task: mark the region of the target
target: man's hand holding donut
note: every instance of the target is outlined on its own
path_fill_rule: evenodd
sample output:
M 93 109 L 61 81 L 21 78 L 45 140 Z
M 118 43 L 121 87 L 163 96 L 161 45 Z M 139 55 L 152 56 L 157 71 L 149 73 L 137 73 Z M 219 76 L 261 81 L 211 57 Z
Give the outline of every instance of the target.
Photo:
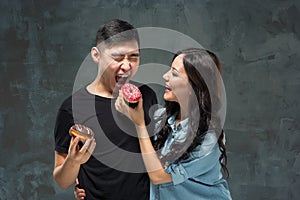
M 80 148 L 78 144 L 80 140 L 80 138 L 78 137 L 72 137 L 71 140 L 67 158 L 65 159 L 68 159 L 74 163 L 78 164 L 82 164 L 86 162 L 90 157 L 94 150 L 96 145 L 95 139 L 87 139 L 82 147 Z
M 94 138 L 92 132 L 81 131 L 84 130 L 90 130 L 82 125 L 75 125 L 70 128 L 70 130 L 75 130 L 76 134 L 75 135 L 71 134 L 75 131 L 69 131 L 71 136 L 70 147 L 69 145 L 68 154 L 59 154 L 56 152 L 55 162 L 55 166 L 53 174 L 57 182 L 61 188 L 67 189 L 70 185 L 74 183 L 78 175 L 79 170 L 81 164 L 86 163 L 95 149 L 96 143 Z M 82 147 L 78 146 L 79 142 L 80 141 L 84 143 Z M 87 139 L 81 136 L 91 136 Z

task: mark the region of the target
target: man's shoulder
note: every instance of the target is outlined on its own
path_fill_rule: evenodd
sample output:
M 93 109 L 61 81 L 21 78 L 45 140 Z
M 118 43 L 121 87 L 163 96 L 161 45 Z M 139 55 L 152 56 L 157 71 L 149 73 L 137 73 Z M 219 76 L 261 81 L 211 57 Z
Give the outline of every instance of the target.
M 71 109 L 72 105 L 72 95 L 69 95 L 68 97 L 64 99 L 60 106 L 59 110 L 63 111 L 67 111 Z
M 60 109 L 60 110 L 67 111 L 71 111 L 72 109 L 73 100 L 76 99 L 85 98 L 87 96 L 84 88 L 82 88 L 80 89 L 67 97 L 68 98 L 65 98 L 61 104 Z

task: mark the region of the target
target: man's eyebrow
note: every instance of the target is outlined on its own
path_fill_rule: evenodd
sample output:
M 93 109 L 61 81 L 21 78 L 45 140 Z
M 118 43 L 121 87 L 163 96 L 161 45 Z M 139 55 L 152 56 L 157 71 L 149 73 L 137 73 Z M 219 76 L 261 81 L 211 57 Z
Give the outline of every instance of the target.
M 112 53 L 111 56 L 118 57 L 122 57 L 123 56 L 124 58 L 125 54 L 121 53 Z M 129 56 L 138 56 L 141 54 L 137 53 L 133 53 L 129 54 Z
M 111 56 L 116 56 L 117 57 L 121 56 L 125 56 L 125 54 L 119 53 L 112 53 Z

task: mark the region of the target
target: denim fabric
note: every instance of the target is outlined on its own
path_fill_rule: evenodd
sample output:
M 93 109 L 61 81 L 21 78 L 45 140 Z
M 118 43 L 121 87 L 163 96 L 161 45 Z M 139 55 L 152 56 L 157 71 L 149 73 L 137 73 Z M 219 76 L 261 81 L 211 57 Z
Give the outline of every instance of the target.
M 168 165 L 165 170 L 168 173 L 172 175 L 172 182 L 163 184 L 155 185 L 151 183 L 150 188 L 150 200 L 182 200 L 180 199 L 189 200 L 212 200 L 229 200 L 231 197 L 226 180 L 222 178 L 221 167 L 219 162 L 219 158 L 221 154 L 217 141 L 216 135 L 214 131 L 209 131 L 206 135 L 202 144 L 193 151 L 188 159 L 174 162 Z M 162 150 L 162 154 L 168 153 L 170 145 L 175 141 L 184 141 L 188 126 L 188 119 L 184 120 L 175 128 L 175 116 L 168 118 L 168 122 L 172 128 L 172 132 L 168 138 Z M 163 113 L 160 109 L 159 113 Z

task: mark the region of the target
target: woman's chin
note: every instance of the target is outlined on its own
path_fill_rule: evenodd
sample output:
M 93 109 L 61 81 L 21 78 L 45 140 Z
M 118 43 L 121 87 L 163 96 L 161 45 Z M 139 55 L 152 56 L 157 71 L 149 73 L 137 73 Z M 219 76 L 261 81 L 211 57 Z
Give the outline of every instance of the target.
M 168 98 L 166 94 L 164 94 L 163 99 L 166 101 L 168 101 Z
M 177 101 L 176 97 L 175 99 L 171 97 L 169 97 L 171 96 L 165 93 L 163 97 L 165 101 L 173 102 L 177 102 Z

